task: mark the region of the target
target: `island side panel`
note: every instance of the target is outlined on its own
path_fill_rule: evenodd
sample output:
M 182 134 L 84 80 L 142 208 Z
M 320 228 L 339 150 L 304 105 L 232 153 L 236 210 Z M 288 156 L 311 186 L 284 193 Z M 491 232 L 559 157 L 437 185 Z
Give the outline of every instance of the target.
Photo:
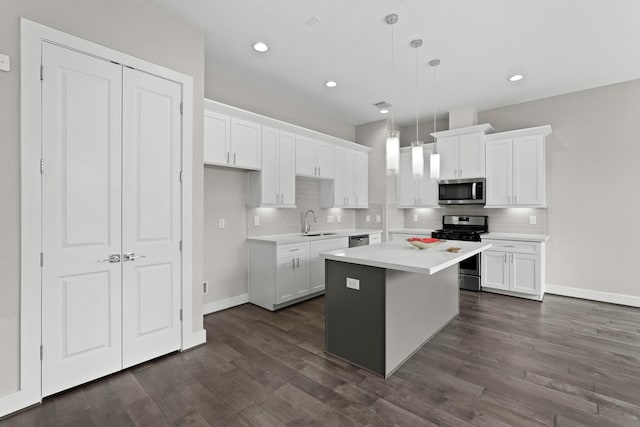
M 325 321 L 326 345 L 326 351 L 367 369 L 384 376 L 385 370 L 385 269 L 380 268 L 329 260 L 325 260 L 325 293 L 326 315 Z M 347 288 L 347 278 L 359 279 L 359 290 Z
M 459 297 L 458 264 L 431 275 L 412 273 L 393 270 L 386 270 L 386 360 L 385 377 L 390 375 L 433 336 L 459 314 Z

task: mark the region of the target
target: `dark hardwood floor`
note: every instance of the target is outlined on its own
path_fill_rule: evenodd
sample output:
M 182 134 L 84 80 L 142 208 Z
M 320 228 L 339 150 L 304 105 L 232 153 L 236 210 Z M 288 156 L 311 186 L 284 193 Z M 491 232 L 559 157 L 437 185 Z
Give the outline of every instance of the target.
M 205 317 L 208 344 L 193 350 L 168 356 L 44 400 L 43 404 L 0 422 L 1 426 L 208 426 L 351 425 L 386 426 L 392 425 L 513 426 L 555 425 L 560 426 L 640 426 L 640 309 L 629 308 L 548 295 L 543 303 L 495 295 L 462 292 L 460 315 L 391 377 L 386 380 L 324 354 L 324 299 L 319 298 L 273 313 L 248 304 Z

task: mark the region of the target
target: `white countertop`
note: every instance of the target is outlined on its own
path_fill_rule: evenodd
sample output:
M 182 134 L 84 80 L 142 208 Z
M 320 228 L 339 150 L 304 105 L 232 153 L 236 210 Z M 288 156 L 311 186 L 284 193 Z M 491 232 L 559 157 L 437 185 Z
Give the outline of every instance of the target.
M 297 243 L 345 237 L 357 235 L 382 233 L 382 230 L 378 229 L 351 229 L 347 230 L 329 230 L 323 231 L 317 230 L 313 230 L 308 234 L 324 233 L 328 233 L 321 236 L 306 236 L 301 233 L 296 233 L 275 235 L 263 236 L 248 237 L 247 240 L 250 241 L 275 244 L 284 244 Z
M 522 241 L 541 242 L 545 242 L 549 239 L 549 235 L 516 233 L 489 232 L 481 235 L 481 239 L 496 239 L 507 240 Z M 416 236 L 429 235 L 435 229 L 423 228 L 404 228 L 400 229 L 394 229 L 389 231 L 389 233 L 402 234 L 415 234 Z
M 416 234 L 416 237 L 423 235 L 430 235 L 432 231 L 435 231 L 435 229 L 425 228 L 404 228 L 400 229 L 393 229 L 388 232 L 391 234 Z
M 476 242 L 448 241 L 428 249 L 419 250 L 405 241 L 392 241 L 381 244 L 357 247 L 321 253 L 322 258 L 363 265 L 430 275 L 434 274 L 459 262 L 491 247 L 490 243 Z M 463 249 L 459 252 L 455 253 L 445 251 L 450 247 L 459 247 Z
M 507 233 L 489 232 L 481 235 L 481 240 L 490 239 L 496 239 L 507 240 L 520 241 L 541 242 L 545 242 L 549 239 L 549 235 L 529 234 Z

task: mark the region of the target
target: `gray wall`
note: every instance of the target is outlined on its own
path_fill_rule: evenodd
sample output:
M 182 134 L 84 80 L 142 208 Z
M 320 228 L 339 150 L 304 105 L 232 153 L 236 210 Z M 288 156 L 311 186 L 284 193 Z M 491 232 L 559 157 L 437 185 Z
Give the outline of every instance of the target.
M 12 68 L 10 72 L 0 72 L 0 128 L 3 132 L 0 147 L 0 166 L 3 178 L 0 184 L 0 221 L 3 225 L 0 229 L 0 321 L 0 396 L 14 392 L 18 385 L 19 357 L 18 337 L 19 333 L 20 209 L 20 159 L 19 155 L 20 141 L 19 91 L 20 53 L 19 18 L 23 17 L 97 43 L 193 76 L 194 80 L 194 259 L 193 268 L 195 285 L 202 281 L 202 121 L 204 86 L 204 43 L 202 34 L 164 12 L 139 1 L 129 0 L 1 0 L 0 5 L 0 52 L 10 55 Z M 194 328 L 202 328 L 201 292 L 194 292 Z
M 479 113 L 479 123 L 490 122 L 497 130 L 509 130 L 539 125 L 551 124 L 554 132 L 547 138 L 546 149 L 548 220 L 547 269 L 546 280 L 547 284 L 634 296 L 640 296 L 635 264 L 639 252 L 637 243 L 640 239 L 640 228 L 630 221 L 640 213 L 640 191 L 636 190 L 640 179 L 638 163 L 640 156 L 640 80 L 627 82 L 515 105 Z M 611 232 L 616 227 L 622 231 Z

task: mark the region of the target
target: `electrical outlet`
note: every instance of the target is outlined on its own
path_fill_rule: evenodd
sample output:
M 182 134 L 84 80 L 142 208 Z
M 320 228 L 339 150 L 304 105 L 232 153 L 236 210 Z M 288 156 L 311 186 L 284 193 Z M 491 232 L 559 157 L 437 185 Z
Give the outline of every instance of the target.
M 418 221 L 418 216 L 419 215 L 415 214 L 413 216 L 413 221 L 416 222 Z
M 337 223 L 340 223 L 341 221 L 341 217 L 339 214 L 337 217 Z
M 534 215 L 530 216 L 529 217 L 529 223 L 532 225 L 536 225 L 537 223 L 537 217 Z
M 347 277 L 346 280 L 346 287 L 350 289 L 356 290 L 360 290 L 359 284 L 359 280 L 357 279 Z
M 219 218 L 219 229 L 224 229 L 226 226 L 226 222 L 225 218 Z
M 259 216 L 254 216 L 254 226 L 259 226 L 260 224 L 260 220 Z
M 381 217 L 380 215 L 376 215 L 376 222 L 380 223 L 381 221 Z
M 0 71 L 10 71 L 10 58 L 8 55 L 0 54 Z
M 334 221 L 334 219 L 332 215 L 328 215 L 330 216 L 327 216 L 327 223 L 333 223 Z
M 370 222 L 371 221 L 371 217 L 370 215 L 366 215 L 365 220 L 366 222 Z
M 208 281 L 203 281 L 203 294 L 206 295 L 208 294 L 208 289 L 209 291 L 208 285 Z

